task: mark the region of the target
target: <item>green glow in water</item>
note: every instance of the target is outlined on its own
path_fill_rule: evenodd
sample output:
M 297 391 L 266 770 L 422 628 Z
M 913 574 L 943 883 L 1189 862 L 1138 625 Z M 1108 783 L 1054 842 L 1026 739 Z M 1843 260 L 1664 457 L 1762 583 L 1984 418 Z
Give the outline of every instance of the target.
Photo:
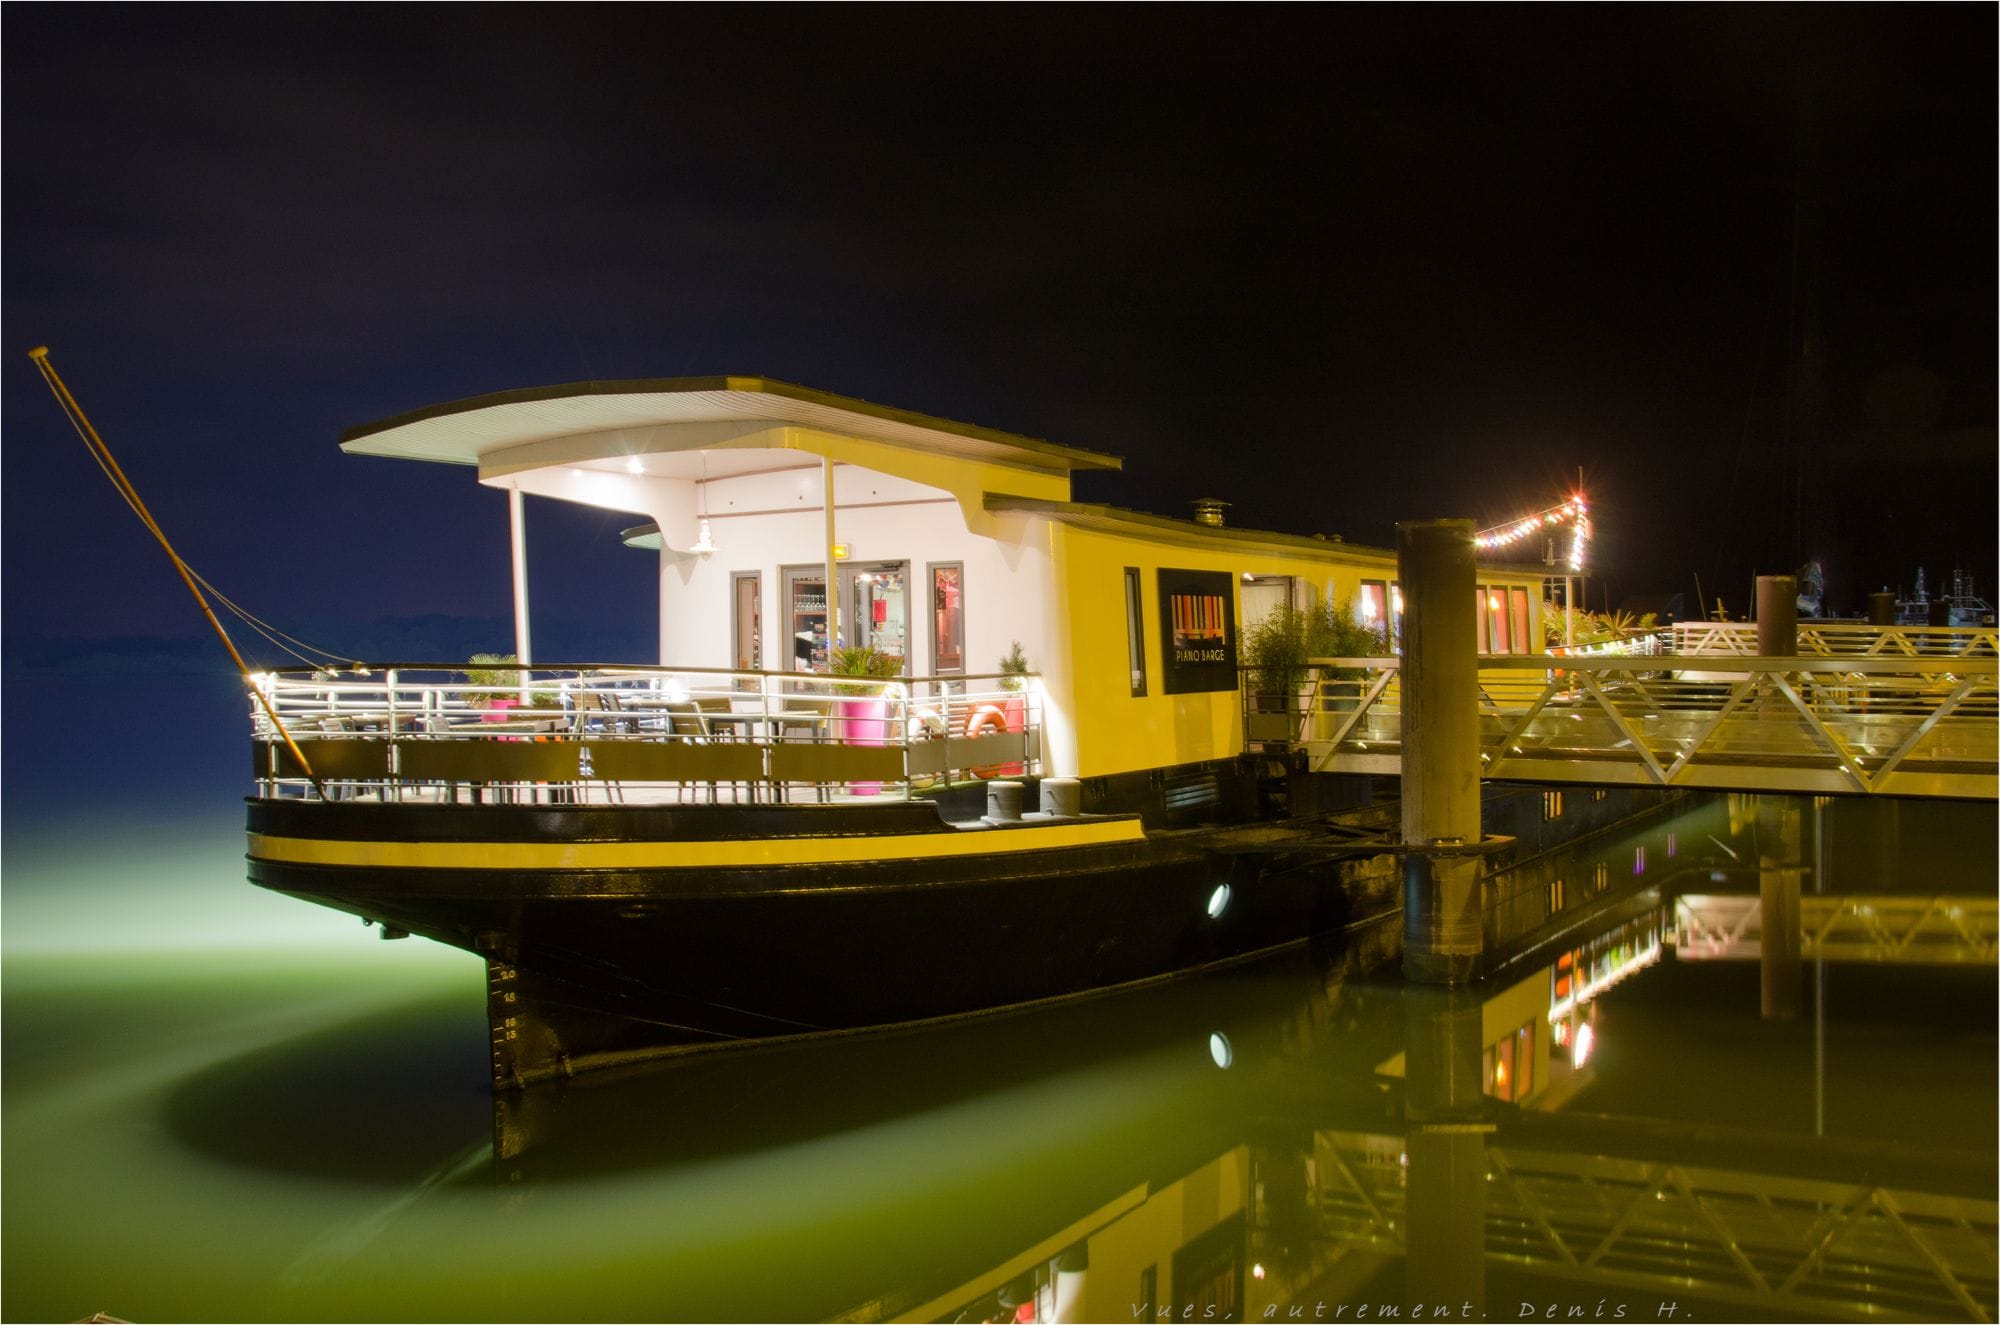
M 133 1320 L 802 1320 L 878 1306 L 888 1315 L 974 1288 L 1015 1263 L 1046 1266 L 1062 1229 L 1101 1226 L 1092 1274 L 1126 1273 L 1113 1244 L 1167 1274 L 1204 1217 L 1259 1189 L 1282 1218 L 1281 1162 L 1335 1135 L 1378 1133 L 1401 1144 L 1400 1078 L 1377 1070 L 1402 1054 L 1411 1026 L 1400 985 L 1333 955 L 1294 954 L 1219 978 L 944 1031 L 713 1060 L 536 1095 L 523 1155 L 493 1163 L 480 962 L 419 940 L 383 944 L 349 918 L 270 896 L 242 881 L 239 838 L 203 831 L 9 853 L 6 920 L 0 1310 L 9 1319 L 74 1319 L 100 1310 Z M 1744 1128 L 1809 1167 L 1827 1154 L 1919 1158 L 1903 1181 L 1961 1166 L 1975 1188 L 1994 1171 L 1993 971 L 1833 973 L 1827 1023 L 1762 1021 L 1754 965 L 1668 961 L 1601 995 L 1594 1074 L 1551 1120 L 1625 1116 L 1652 1138 L 1691 1128 Z M 1763 1161 L 1711 1140 L 1685 1157 L 1729 1174 Z M 1518 1285 L 1494 1263 L 1489 1315 L 1511 1319 Z M 1548 1005 L 1548 973 L 1527 972 L 1521 988 L 1533 1018 Z M 1705 819 L 1676 838 L 1683 859 L 1716 826 Z M 1499 1144 L 1511 1144 L 1512 1107 L 1496 1109 Z M 1649 860 L 1667 862 L 1662 824 L 1651 829 Z M 1814 1072 L 1820 1072 L 1824 1137 L 1816 1136 Z M 1629 872 L 1630 842 L 1602 845 Z M 1243 1243 L 1243 1274 L 1265 1243 Z M 1399 1260 L 1380 1271 L 1400 1294 Z

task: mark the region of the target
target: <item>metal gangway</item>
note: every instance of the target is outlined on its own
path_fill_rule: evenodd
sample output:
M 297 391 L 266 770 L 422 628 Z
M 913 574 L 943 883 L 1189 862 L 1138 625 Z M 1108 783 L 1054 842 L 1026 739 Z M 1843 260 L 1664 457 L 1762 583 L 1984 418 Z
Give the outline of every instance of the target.
M 2000 698 L 1993 630 L 1860 627 L 1800 629 L 1797 657 L 1755 657 L 1753 635 L 1734 623 L 1696 623 L 1629 642 L 1629 650 L 1480 657 L 1478 677 L 1481 774 L 1485 778 L 1548 783 L 1651 786 L 1759 792 L 1994 799 L 2000 794 Z M 1301 752 L 1312 771 L 1393 775 L 1401 772 L 1402 722 L 1399 657 L 1313 659 L 1307 684 L 1277 713 L 1266 702 L 1246 704 L 1246 744 Z M 1689 651 L 1659 652 L 1665 641 Z

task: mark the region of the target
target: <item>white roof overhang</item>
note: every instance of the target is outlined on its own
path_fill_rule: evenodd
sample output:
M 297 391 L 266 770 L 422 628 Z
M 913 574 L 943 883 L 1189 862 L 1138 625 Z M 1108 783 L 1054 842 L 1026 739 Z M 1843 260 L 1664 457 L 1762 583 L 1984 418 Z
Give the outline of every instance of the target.
M 722 447 L 788 426 L 1050 474 L 1122 468 L 1118 457 L 927 416 L 761 378 L 715 377 L 580 383 L 510 391 L 432 406 L 347 430 L 339 443 L 349 453 L 479 466 L 489 472 L 510 467 L 503 452 L 531 446 L 543 463 L 583 464 Z M 742 461 L 742 470 L 798 465 L 780 453 L 767 462 Z

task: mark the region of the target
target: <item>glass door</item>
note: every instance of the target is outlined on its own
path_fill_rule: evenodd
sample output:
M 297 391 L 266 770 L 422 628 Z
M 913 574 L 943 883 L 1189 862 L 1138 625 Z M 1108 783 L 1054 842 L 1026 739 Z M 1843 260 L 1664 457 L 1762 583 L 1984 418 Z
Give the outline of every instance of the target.
M 841 625 L 845 643 L 868 647 L 904 659 L 906 672 L 910 653 L 910 562 L 846 563 L 839 568 L 843 610 Z
M 784 630 L 787 659 L 780 665 L 789 670 L 801 672 L 826 672 L 828 667 L 827 609 L 824 568 L 814 567 L 782 567 L 784 602 Z

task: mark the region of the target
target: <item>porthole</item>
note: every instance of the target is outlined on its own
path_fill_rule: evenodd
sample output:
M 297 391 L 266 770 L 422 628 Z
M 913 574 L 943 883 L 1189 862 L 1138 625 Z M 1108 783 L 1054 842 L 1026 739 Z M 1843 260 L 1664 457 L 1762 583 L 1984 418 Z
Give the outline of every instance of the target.
M 1227 909 L 1231 901 L 1232 891 L 1228 884 L 1221 884 L 1216 887 L 1207 903 L 1207 913 L 1211 919 L 1219 919 Z
M 1229 1039 L 1222 1032 L 1213 1032 L 1209 1038 L 1209 1051 L 1212 1060 L 1218 1068 L 1227 1070 L 1233 1062 L 1233 1051 Z

